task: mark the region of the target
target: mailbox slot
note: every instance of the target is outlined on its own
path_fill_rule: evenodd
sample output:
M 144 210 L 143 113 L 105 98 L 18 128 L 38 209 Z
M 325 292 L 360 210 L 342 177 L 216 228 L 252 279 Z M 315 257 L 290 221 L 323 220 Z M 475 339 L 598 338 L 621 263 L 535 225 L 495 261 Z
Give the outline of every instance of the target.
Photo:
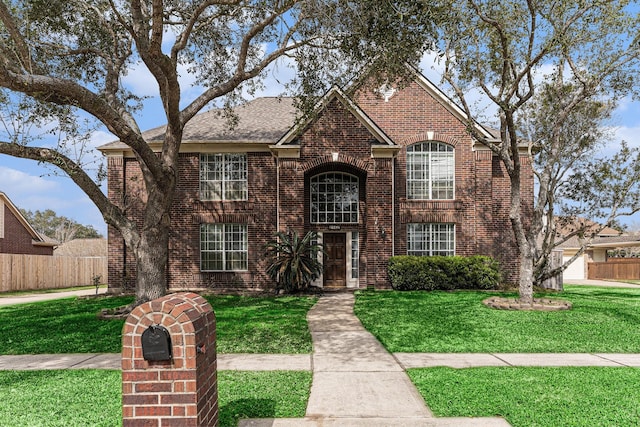
M 143 355 L 143 359 L 150 361 L 162 361 L 171 360 L 172 356 L 172 348 L 170 335 L 168 330 L 164 327 L 160 325 L 152 325 L 142 333 L 141 340 Z

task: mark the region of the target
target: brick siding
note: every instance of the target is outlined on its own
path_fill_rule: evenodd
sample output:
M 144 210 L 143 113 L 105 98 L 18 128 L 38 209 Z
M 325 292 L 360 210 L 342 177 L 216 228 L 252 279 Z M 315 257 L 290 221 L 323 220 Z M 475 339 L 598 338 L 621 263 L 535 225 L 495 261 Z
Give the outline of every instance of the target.
M 53 246 L 38 246 L 33 244 L 33 237 L 8 207 L 4 204 L 0 202 L 0 208 L 4 210 L 4 237 L 0 239 L 0 253 L 15 254 L 40 255 L 53 255 Z
M 300 145 L 300 158 L 278 158 L 267 152 L 247 152 L 249 200 L 241 202 L 205 202 L 199 200 L 199 155 L 185 153 L 180 155 L 180 180 L 171 212 L 172 234 L 170 246 L 169 279 L 171 289 L 212 287 L 218 291 L 260 291 L 271 289 L 274 285 L 265 273 L 266 265 L 262 256 L 262 248 L 277 230 L 293 230 L 303 233 L 310 230 L 322 232 L 332 231 L 328 224 L 311 224 L 309 179 L 317 174 L 329 171 L 343 172 L 359 177 L 359 224 L 338 224 L 340 232 L 359 231 L 360 257 L 359 286 L 389 287 L 386 269 L 389 256 L 407 254 L 406 231 L 408 223 L 444 222 L 456 224 L 456 255 L 484 254 L 498 257 L 512 283 L 518 280 L 517 252 L 509 218 L 509 179 L 500 161 L 487 150 L 474 151 L 472 139 L 461 122 L 417 83 L 412 83 L 398 92 L 386 102 L 370 90 L 360 90 L 353 98 L 364 113 L 401 148 L 394 159 L 372 157 L 371 143 L 379 144 L 366 126 L 337 97 L 330 101 L 293 143 Z M 429 140 L 443 142 L 454 147 L 455 175 L 455 200 L 409 200 L 406 196 L 406 146 Z M 199 272 L 199 224 L 208 222 L 229 222 L 247 224 L 249 240 L 248 272 Z M 144 201 L 138 194 L 141 183 L 134 159 L 109 159 L 109 197 L 114 198 L 126 186 L 127 202 L 136 213 Z M 135 273 L 133 259 L 125 253 L 121 240 L 111 228 L 109 234 L 109 284 L 115 288 L 123 283 L 130 285 Z M 522 184 L 523 204 L 528 213 L 533 202 L 533 176 L 530 165 L 525 160 Z

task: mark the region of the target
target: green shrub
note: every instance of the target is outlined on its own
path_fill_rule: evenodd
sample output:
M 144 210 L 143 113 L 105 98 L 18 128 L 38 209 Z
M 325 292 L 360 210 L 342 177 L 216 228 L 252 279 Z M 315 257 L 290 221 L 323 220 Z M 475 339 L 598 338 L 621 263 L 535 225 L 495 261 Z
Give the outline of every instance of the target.
M 302 239 L 295 230 L 286 233 L 282 232 L 275 233 L 275 239 L 267 243 L 264 254 L 268 262 L 267 274 L 278 283 L 278 288 L 290 293 L 307 289 L 312 281 L 320 277 L 323 270 L 323 265 L 318 259 L 318 252 L 324 252 L 322 245 L 316 242 L 318 237 L 316 231 L 309 231 Z
M 477 289 L 494 289 L 498 287 L 501 277 L 499 263 L 492 257 L 478 255 L 469 257 L 451 256 L 396 256 L 389 259 L 388 272 L 393 289 L 400 290 L 430 290 Z

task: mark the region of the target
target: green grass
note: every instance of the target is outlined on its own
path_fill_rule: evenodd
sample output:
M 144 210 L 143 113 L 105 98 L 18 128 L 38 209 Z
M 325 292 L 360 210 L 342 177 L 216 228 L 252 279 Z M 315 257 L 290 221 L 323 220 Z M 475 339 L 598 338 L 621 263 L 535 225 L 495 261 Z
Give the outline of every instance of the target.
M 4 427 L 71 427 L 75 426 L 110 427 L 121 425 L 121 375 L 119 371 L 96 370 L 66 370 L 62 371 L 0 371 L 0 425 Z M 236 426 L 239 418 L 304 417 L 311 384 L 311 373 L 283 371 L 275 372 L 248 372 L 218 371 L 220 427 Z
M 132 297 L 99 297 L 85 299 L 69 298 L 43 302 L 0 307 L 0 354 L 24 354 L 120 352 L 121 346 L 121 335 L 124 321 L 106 321 L 97 318 L 96 314 L 103 308 L 113 308 L 131 303 Z
M 121 334 L 124 320 L 100 320 L 96 316 L 100 309 L 122 306 L 131 302 L 132 297 L 100 297 L 84 299 L 71 298 L 59 300 L 0 307 L 0 354 L 97 353 L 116 353 L 121 351 Z M 312 348 L 310 335 L 306 321 L 306 312 L 315 304 L 316 298 L 272 297 L 268 298 L 228 296 L 207 297 L 215 311 L 217 322 L 217 352 L 222 353 L 310 353 Z
M 584 287 L 573 286 L 562 292 L 550 296 L 572 301 L 573 310 L 557 312 L 509 311 L 491 309 L 484 306 L 481 300 L 498 293 L 473 291 L 449 292 L 397 292 L 391 291 L 357 293 L 355 311 L 365 327 L 375 335 L 390 352 L 601 352 L 640 353 L 640 290 L 632 289 Z
M 0 425 L 10 427 L 79 426 L 110 427 L 121 425 L 122 410 L 121 387 L 121 375 L 119 371 L 92 370 L 60 370 L 56 371 L 0 371 Z
M 407 372 L 434 414 L 439 417 L 479 417 L 502 416 L 515 427 L 580 426 L 589 427 L 604 426 L 640 426 L 640 369 L 630 368 L 576 368 L 502 368 L 476 368 L 459 370 L 448 368 L 412 369 Z
M 311 337 L 306 320 L 306 314 L 318 299 L 310 297 L 248 297 L 226 296 L 213 296 L 207 298 L 216 313 L 218 346 L 218 353 L 287 353 L 298 354 L 311 353 L 312 347 Z
M 239 420 L 245 418 L 304 418 L 311 386 L 312 376 L 311 372 L 284 371 L 264 372 L 252 372 L 218 371 L 219 389 L 219 408 L 220 414 L 219 421 L 220 427 L 236 426 Z

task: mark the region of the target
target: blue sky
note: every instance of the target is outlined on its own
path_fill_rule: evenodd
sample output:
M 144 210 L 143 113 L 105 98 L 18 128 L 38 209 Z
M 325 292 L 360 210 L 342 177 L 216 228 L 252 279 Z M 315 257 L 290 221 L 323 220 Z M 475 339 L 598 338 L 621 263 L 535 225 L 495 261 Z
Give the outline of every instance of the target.
M 81 224 L 94 226 L 97 230 L 106 235 L 106 226 L 99 211 L 82 191 L 69 178 L 53 173 L 53 168 L 40 165 L 33 161 L 20 159 L 0 154 L 0 191 L 5 192 L 18 207 L 34 211 L 52 209 L 58 214 L 73 219 Z M 135 67 L 126 78 L 124 83 L 138 94 L 152 97 L 145 103 L 145 108 L 138 114 L 139 124 L 143 130 L 164 124 L 157 99 L 153 98 L 157 90 L 153 80 L 142 67 Z M 633 146 L 640 146 L 640 102 L 629 99 L 624 101 L 617 110 L 613 121 L 616 137 L 611 143 L 612 150 L 623 139 Z M 267 74 L 265 89 L 256 96 L 275 96 L 282 92 L 283 88 L 276 80 L 287 81 L 292 71 L 281 63 Z M 422 72 L 436 84 L 440 81 L 437 70 L 432 69 L 433 60 L 426 57 L 422 62 Z M 92 141 L 93 147 L 115 140 L 108 132 L 102 131 L 94 134 Z M 640 213 L 620 220 L 634 229 L 640 228 Z M 183 91 L 185 103 L 189 101 L 199 92 L 198 87 Z M 194 80 L 183 70 L 183 84 L 187 87 Z

